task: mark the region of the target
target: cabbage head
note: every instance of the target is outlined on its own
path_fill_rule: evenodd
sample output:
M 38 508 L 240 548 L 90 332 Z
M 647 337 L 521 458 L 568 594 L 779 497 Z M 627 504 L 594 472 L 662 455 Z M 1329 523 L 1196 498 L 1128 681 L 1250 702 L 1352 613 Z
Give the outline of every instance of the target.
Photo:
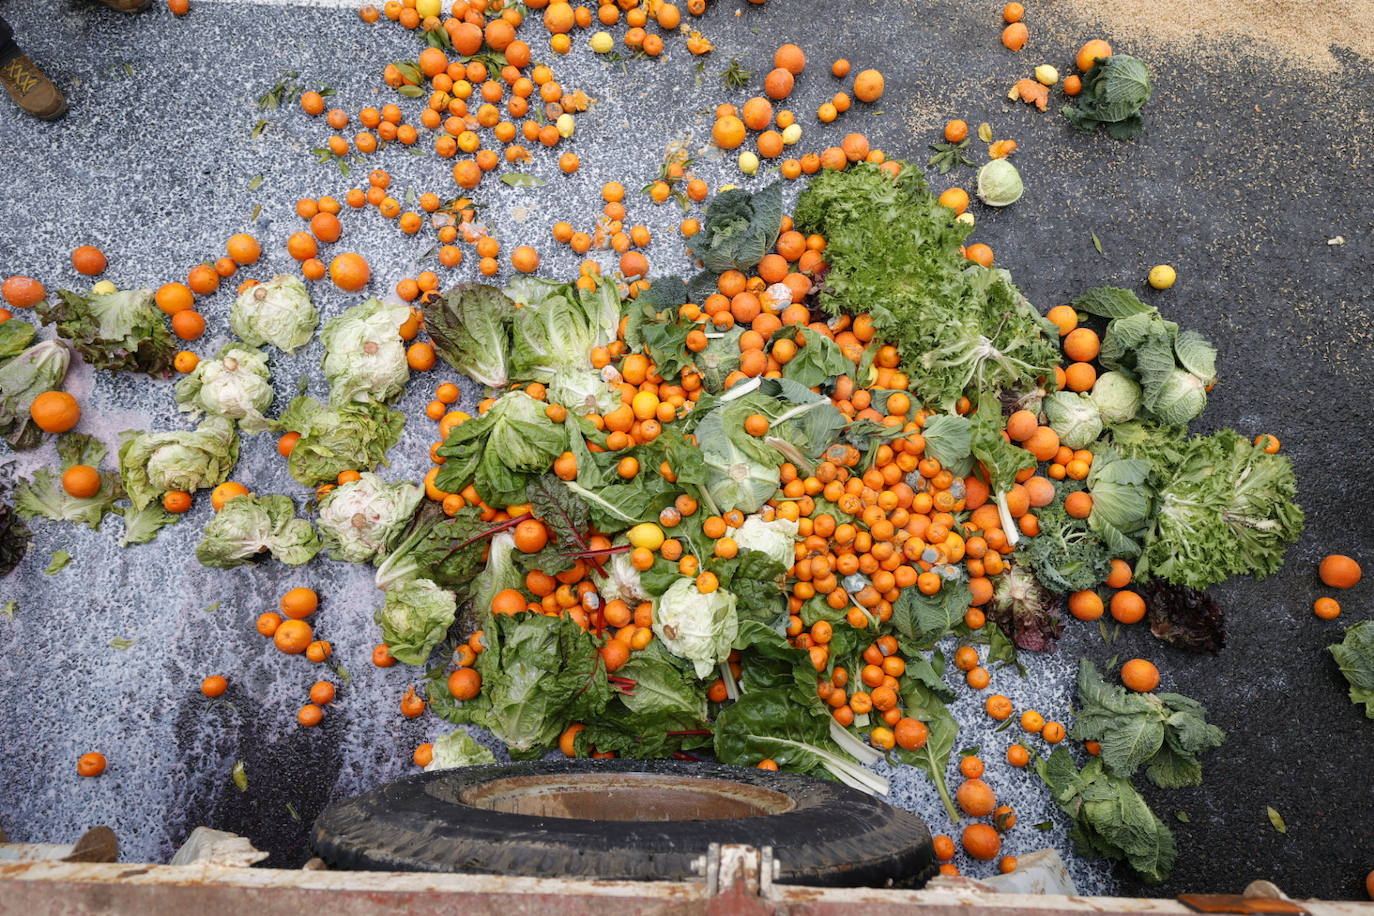
M 240 428 L 249 433 L 263 432 L 272 425 L 264 414 L 274 398 L 266 357 L 260 350 L 237 343 L 231 343 L 222 348 L 214 359 L 204 360 L 176 385 L 176 399 L 182 410 L 197 416 L 207 414 L 239 422 Z
M 1101 415 L 1093 399 L 1086 394 L 1063 391 L 1056 391 L 1047 396 L 1043 403 L 1043 409 L 1051 427 L 1058 435 L 1062 443 L 1072 449 L 1084 448 L 1097 439 L 1103 428 Z
M 259 347 L 269 343 L 287 352 L 292 352 L 310 341 L 318 324 L 318 314 L 301 279 L 292 275 L 281 274 L 242 292 L 233 303 L 230 314 L 231 328 L 236 335 L 252 346 Z
M 783 518 L 766 521 L 757 516 L 749 516 L 732 536 L 741 550 L 753 550 L 766 554 L 771 559 L 785 567 L 791 567 L 795 560 L 794 545 L 799 526 L 797 521 Z
M 443 640 L 456 617 L 456 597 L 429 579 L 415 579 L 396 584 L 386 591 L 383 605 L 376 613 L 376 622 L 380 625 L 383 641 L 390 649 L 392 656 L 403 663 L 415 666 L 424 665 L 434 647 Z
M 1140 409 L 1142 401 L 1142 389 L 1138 383 L 1123 372 L 1109 371 L 1099 376 L 1092 389 L 1091 396 L 1105 422 L 1114 424 L 1128 422 L 1135 418 Z
M 373 473 L 363 472 L 358 479 L 335 487 L 321 501 L 316 522 L 325 548 L 329 549 L 332 559 L 354 563 L 370 562 L 386 553 L 405 530 L 423 496 L 423 488 L 410 482 L 386 483 Z
M 168 491 L 191 492 L 216 486 L 227 480 L 239 457 L 239 438 L 232 422 L 221 417 L 210 417 L 194 430 L 157 433 L 138 431 L 124 431 L 118 457 L 123 487 L 136 510 L 142 510 Z
M 677 580 L 659 598 L 653 613 L 653 630 L 667 651 L 692 663 L 698 678 L 705 678 L 727 657 L 738 633 L 737 600 L 734 593 L 721 588 L 709 593 L 699 592 L 694 579 L 684 577 Z
M 411 314 L 405 305 L 388 305 L 374 297 L 328 321 L 321 336 L 324 346 L 323 371 L 331 387 L 330 404 L 337 405 L 356 400 L 373 400 L 385 403 L 400 395 L 409 377 L 404 344 L 398 330 Z
M 475 741 L 465 729 L 455 729 L 453 732 L 435 739 L 432 745 L 433 754 L 431 762 L 424 767 L 425 772 L 444 769 L 490 764 L 494 764 L 496 760 L 491 750 Z
M 1185 425 L 1204 411 L 1207 401 L 1205 382 L 1194 374 L 1182 369 L 1173 369 L 1154 394 L 1151 411 L 1160 422 L 1171 425 Z

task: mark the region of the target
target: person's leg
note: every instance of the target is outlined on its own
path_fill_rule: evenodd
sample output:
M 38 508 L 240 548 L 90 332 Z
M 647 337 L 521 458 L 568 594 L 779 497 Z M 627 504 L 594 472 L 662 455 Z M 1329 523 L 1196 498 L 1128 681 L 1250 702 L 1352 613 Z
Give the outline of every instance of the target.
M 54 120 L 62 116 L 68 109 L 63 92 L 15 45 L 12 28 L 0 17 L 0 84 L 20 108 L 29 114 L 43 120 Z
M 11 58 L 18 54 L 18 48 L 13 39 L 13 32 L 12 28 L 3 17 L 0 17 L 0 64 L 6 63 Z

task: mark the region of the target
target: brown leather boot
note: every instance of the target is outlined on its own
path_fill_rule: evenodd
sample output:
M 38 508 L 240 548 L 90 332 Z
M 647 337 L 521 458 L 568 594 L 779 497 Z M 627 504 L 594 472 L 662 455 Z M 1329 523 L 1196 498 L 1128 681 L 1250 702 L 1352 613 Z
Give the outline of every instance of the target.
M 56 120 L 67 112 L 67 102 L 62 92 L 26 55 L 20 54 L 0 64 L 0 83 L 23 111 L 42 120 Z
M 151 4 L 151 0 L 101 0 L 102 3 L 108 7 L 119 12 L 128 13 L 136 13 L 148 8 Z

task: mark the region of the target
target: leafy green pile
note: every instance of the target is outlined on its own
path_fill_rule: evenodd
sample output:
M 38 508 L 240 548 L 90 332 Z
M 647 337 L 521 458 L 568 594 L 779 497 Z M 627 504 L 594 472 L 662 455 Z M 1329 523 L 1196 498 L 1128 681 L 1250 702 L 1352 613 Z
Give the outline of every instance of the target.
M 820 287 L 819 305 L 831 313 L 871 313 L 878 336 L 899 346 L 917 401 L 950 413 L 961 396 L 978 403 L 985 393 L 1031 390 L 1041 379 L 1051 378 L 1059 357 L 1055 332 L 1012 285 L 1006 272 L 969 264 L 959 247 L 971 229 L 935 201 L 919 169 L 900 163 L 895 176 L 875 165 L 862 163 L 843 170 L 818 173 L 798 200 L 794 221 L 800 232 L 823 234 L 827 238 L 826 258 L 829 268 Z
M 1365 620 L 1346 628 L 1342 642 L 1328 647 L 1349 685 L 1350 702 L 1357 705 L 1364 704 L 1367 718 L 1374 719 L 1374 621 Z
M 162 313 L 155 303 L 152 289 L 121 290 L 105 295 L 86 295 L 66 290 L 58 291 L 57 298 L 38 303 L 36 310 L 44 325 L 55 324 L 60 335 L 70 341 L 86 362 L 96 369 L 139 372 L 154 376 L 166 376 L 170 371 L 176 349 Z
M 1144 120 L 1140 112 L 1152 94 L 1149 70 L 1143 62 L 1129 55 L 1115 54 L 1106 58 L 1098 58 L 1082 79 L 1082 90 L 1074 99 L 1075 104 L 1064 107 L 1062 113 L 1074 127 L 1086 131 L 1102 127 L 1110 137 L 1120 140 L 1133 139 L 1144 130 Z
M 66 433 L 59 438 L 57 446 L 61 469 L 41 468 L 36 470 L 31 479 L 21 481 L 15 491 L 16 509 L 21 518 L 31 519 L 40 517 L 55 521 L 73 522 L 97 530 L 107 514 L 116 510 L 114 502 L 124 495 L 119 473 L 111 471 L 100 472 L 101 487 L 94 496 L 83 498 L 74 497 L 68 494 L 62 484 L 62 473 L 74 465 L 84 465 L 98 469 L 107 451 L 104 445 L 86 434 Z
M 1176 693 L 1136 693 L 1105 682 L 1090 660 L 1080 659 L 1076 721 L 1071 735 L 1074 739 L 1099 741 L 1101 748 L 1100 756 L 1104 766 L 1114 776 L 1130 778 L 1142 765 L 1152 783 L 1161 788 L 1178 788 L 1202 785 L 1202 771 L 1198 755 L 1220 746 L 1226 735 L 1221 729 L 1207 722 L 1205 710 L 1198 702 Z
M 387 403 L 399 396 L 409 378 L 409 370 L 400 328 L 411 315 L 404 304 L 389 305 L 374 297 L 351 308 L 326 323 L 321 338 L 325 351 L 322 363 L 323 373 L 330 386 L 330 404 L 336 407 L 357 399 Z
M 194 492 L 200 489 L 211 488 L 227 481 L 239 457 L 239 440 L 232 422 L 221 417 L 210 417 L 194 430 L 159 433 L 126 430 L 122 435 L 118 456 L 123 487 L 136 511 L 155 504 L 166 491 Z
M 474 700 L 455 702 L 440 678 L 432 679 L 428 696 L 435 711 L 452 722 L 484 726 L 506 745 L 513 759 L 537 759 L 553 746 L 566 723 L 595 718 L 611 701 L 612 687 L 592 637 L 567 616 L 552 618 L 524 613 L 517 616 L 488 616 L 483 623 L 486 650 L 477 657 L 476 668 L 482 679 L 482 691 Z
M 182 410 L 196 417 L 206 414 L 235 421 L 244 432 L 255 433 L 269 429 L 272 424 L 264 414 L 274 399 L 266 355 L 259 350 L 236 342 L 224 346 L 214 358 L 201 360 L 193 371 L 176 384 L 176 399 Z
M 289 353 L 308 343 L 313 336 L 318 323 L 318 313 L 309 296 L 304 283 L 299 277 L 284 274 L 274 276 L 268 282 L 255 284 L 238 295 L 230 310 L 230 327 L 250 347 L 259 347 L 269 343 Z
M 688 249 L 710 274 L 719 274 L 728 270 L 748 271 L 773 249 L 779 234 L 784 212 L 780 182 L 775 182 L 757 193 L 736 189 L 721 192 L 714 197 L 707 208 L 701 231 L 688 240 Z
M 1207 404 L 1207 391 L 1216 383 L 1216 350 L 1198 331 L 1181 331 L 1176 323 L 1164 319 L 1157 309 L 1141 302 L 1131 291 L 1112 287 L 1092 288 L 1073 301 L 1076 309 L 1110 319 L 1098 358 L 1104 367 L 1139 385 L 1139 416 L 1163 425 L 1183 426 L 1202 413 Z M 1121 386 L 1115 379 L 1099 391 L 1096 384 L 1093 395 L 1101 410 L 1113 413 L 1112 422 L 1125 422 L 1137 414 L 1113 410 L 1120 406 L 1120 397 L 1105 393 L 1106 387 Z
M 300 436 L 288 459 L 288 471 L 295 480 L 308 488 L 334 482 L 340 473 L 347 470 L 372 470 L 385 462 L 385 455 L 399 440 L 405 421 L 405 415 L 371 399 L 346 400 L 329 407 L 305 395 L 294 399 L 273 426 L 278 430 L 298 432 Z
M 230 498 L 206 525 L 201 542 L 196 547 L 196 558 L 203 566 L 228 569 L 259 559 L 261 554 L 268 553 L 282 563 L 299 566 L 310 561 L 321 550 L 321 542 L 309 520 L 295 517 L 296 506 L 288 495 L 257 496 L 249 494 Z
M 1113 429 L 1113 443 L 1125 453 L 1149 461 L 1153 513 L 1146 523 L 1144 548 L 1134 570 L 1138 579 L 1162 578 L 1174 584 L 1202 589 L 1236 575 L 1270 576 L 1280 568 L 1287 548 L 1301 533 L 1304 516 L 1296 501 L 1296 480 L 1288 456 L 1267 453 L 1229 429 L 1206 436 L 1191 436 L 1166 428 L 1129 425 Z
M 70 351 L 60 341 L 52 340 L 20 348 L 16 354 L 0 362 L 0 433 L 14 450 L 25 450 L 37 447 L 43 441 L 43 433 L 32 420 L 30 408 L 34 400 L 43 392 L 59 389 L 69 369 Z M 31 340 L 33 335 L 32 325 L 12 319 L 0 325 L 0 329 L 15 326 L 21 333 L 9 335 L 8 341 L 11 349 L 22 341 Z
M 1060 746 L 1049 757 L 1035 760 L 1036 771 L 1048 786 L 1055 801 L 1072 819 L 1070 834 L 1082 854 L 1103 856 L 1128 863 L 1145 882 L 1155 883 L 1163 881 L 1172 869 L 1177 853 L 1172 833 L 1156 816 L 1128 779 L 1108 773 L 1102 758 L 1093 758 L 1081 770 L 1077 769 L 1068 751 Z
M 6 501 L 10 487 L 9 465 L 0 466 L 0 580 L 8 575 L 19 565 L 26 553 L 33 534 L 24 523 L 13 506 Z
M 454 369 L 491 388 L 504 388 L 508 381 L 508 355 L 511 345 L 511 325 L 515 313 L 514 304 L 498 287 L 475 283 L 465 283 L 452 288 L 424 306 L 425 325 L 438 354 Z
M 546 472 L 554 460 L 567 449 L 568 435 L 565 427 L 550 420 L 545 412 L 545 404 L 519 390 L 503 396 L 486 414 L 464 422 L 452 431 L 438 454 L 446 459 L 435 481 L 437 487 L 446 492 L 459 492 L 471 483 L 487 499 L 496 504 L 514 504 L 523 501 L 526 485 L 533 479 Z
M 376 621 L 381 629 L 383 641 L 389 647 L 393 657 L 406 664 L 418 666 L 425 663 L 434 647 L 442 641 L 455 620 L 457 606 L 455 596 L 428 579 L 411 579 L 386 590 L 383 606 L 375 613 Z

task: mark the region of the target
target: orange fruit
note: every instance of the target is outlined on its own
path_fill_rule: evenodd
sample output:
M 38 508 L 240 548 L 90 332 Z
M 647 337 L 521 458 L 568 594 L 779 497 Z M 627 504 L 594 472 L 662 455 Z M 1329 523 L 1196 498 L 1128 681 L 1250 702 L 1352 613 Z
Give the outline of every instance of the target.
M 274 644 L 277 649 L 287 654 L 300 654 L 304 652 L 311 642 L 313 637 L 313 628 L 303 620 L 288 619 L 282 621 L 273 635 Z
M 1362 577 L 1362 570 L 1358 562 L 1348 556 L 1335 554 L 1325 557 L 1321 562 L 1319 568 L 1319 575 L 1322 582 L 1331 587 L 1345 589 L 1358 584 Z
M 73 250 L 71 254 L 71 262 L 77 271 L 85 275 L 96 275 L 102 273 L 107 268 L 107 258 L 99 248 L 91 245 L 83 245 Z
M 854 83 L 854 96 L 860 101 L 871 104 L 883 95 L 885 88 L 885 81 L 883 75 L 877 69 L 867 69 L 856 75 Z
M 206 325 L 204 317 L 192 309 L 188 309 L 178 312 L 172 316 L 171 325 L 173 332 L 180 338 L 184 340 L 193 340 L 199 338 L 204 332 Z
M 33 421 L 44 432 L 57 434 L 67 432 L 76 426 L 80 419 L 81 413 L 80 405 L 74 397 L 64 391 L 49 391 L 38 395 L 30 405 L 30 414 Z
M 1137 658 L 1127 661 L 1121 668 L 1121 679 L 1124 686 L 1131 690 L 1139 692 L 1148 692 L 1154 690 L 1160 684 L 1160 676 L 1157 667 L 1147 660 Z
M 86 465 L 73 465 L 63 472 L 61 480 L 64 489 L 70 496 L 80 499 L 94 497 L 100 490 L 102 482 L 99 472 L 93 467 Z
M 254 263 L 261 257 L 261 245 L 254 237 L 245 233 L 237 233 L 228 239 L 226 245 L 226 253 L 236 264 L 245 265 Z
M 217 486 L 212 490 L 211 497 L 212 508 L 218 513 L 231 498 L 248 495 L 249 491 L 243 484 L 232 481 L 228 481 Z
M 1098 58 L 1110 58 L 1113 52 L 1110 44 L 1104 40 L 1096 39 L 1085 43 L 1076 55 L 1076 65 L 1080 71 L 1085 72 L 1089 70 Z
M 31 307 L 44 299 L 46 294 L 45 286 L 40 282 L 30 277 L 17 275 L 6 278 L 0 286 L 0 295 L 8 305 L 16 307 Z
M 189 287 L 179 282 L 171 282 L 159 287 L 155 294 L 155 302 L 164 313 L 172 315 L 193 307 L 194 303 L 193 295 Z
M 318 595 L 312 588 L 298 587 L 290 590 L 284 594 L 280 600 L 280 605 L 283 615 L 292 619 L 303 619 L 308 617 L 318 609 Z
M 788 70 L 778 66 L 767 74 L 764 81 L 764 90 L 766 95 L 773 100 L 780 100 L 789 96 L 795 85 L 794 75 Z
M 1001 840 L 997 832 L 991 825 L 979 823 L 969 825 L 963 832 L 962 840 L 965 851 L 972 857 L 984 861 L 990 861 L 996 857 L 1000 851 L 1001 845 Z
M 348 291 L 358 291 L 366 286 L 370 278 L 370 268 L 367 262 L 361 255 L 349 251 L 335 256 L 331 261 L 329 269 L 330 279 L 341 289 Z
M 732 115 L 718 119 L 712 129 L 712 139 L 717 146 L 723 149 L 737 149 L 745 140 L 745 125 L 739 118 Z

